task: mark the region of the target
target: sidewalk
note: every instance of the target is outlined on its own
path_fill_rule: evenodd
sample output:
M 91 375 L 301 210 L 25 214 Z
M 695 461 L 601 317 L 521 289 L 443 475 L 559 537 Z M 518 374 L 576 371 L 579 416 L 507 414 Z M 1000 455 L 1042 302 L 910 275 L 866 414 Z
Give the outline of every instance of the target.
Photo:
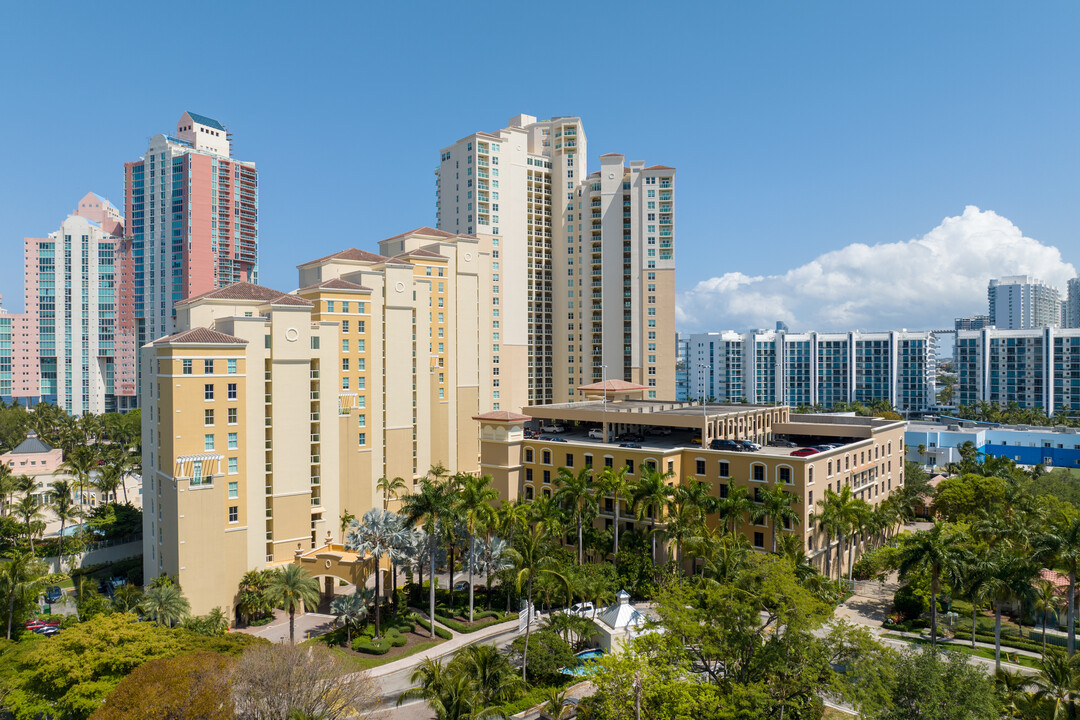
M 1042 658 L 1041 653 L 1012 648 L 1003 644 L 1001 648 L 1002 655 L 1010 654 L 1018 656 L 1022 656 L 1038 660 Z M 971 648 L 970 636 L 967 640 L 955 637 L 951 639 L 939 638 L 938 645 L 956 645 Z M 890 630 L 885 630 L 885 632 L 891 634 L 913 639 L 921 639 L 928 642 L 930 637 L 921 635 L 920 633 Z M 996 646 L 992 643 L 988 643 L 976 640 L 974 647 L 993 651 Z
M 452 638 L 418 653 L 372 668 L 368 672 L 370 676 L 376 678 L 414 667 L 426 659 L 436 659 L 455 652 L 466 646 L 474 644 L 511 632 L 517 633 L 518 623 L 517 618 L 471 633 L 455 633 L 437 621 L 435 625 L 453 634 Z M 427 614 L 416 609 L 417 614 L 427 621 Z

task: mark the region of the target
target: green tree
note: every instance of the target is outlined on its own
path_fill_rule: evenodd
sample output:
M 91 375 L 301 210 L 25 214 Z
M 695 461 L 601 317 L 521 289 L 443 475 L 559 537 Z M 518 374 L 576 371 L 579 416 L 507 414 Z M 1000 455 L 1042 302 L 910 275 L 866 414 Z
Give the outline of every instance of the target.
M 657 564 L 656 524 L 672 493 L 672 489 L 666 482 L 671 473 L 663 473 L 652 467 L 647 465 L 642 467 L 640 479 L 633 486 L 631 495 L 633 500 L 633 504 L 639 519 L 643 520 L 647 518 L 650 524 L 651 556 L 652 562 Z
M 429 618 L 431 622 L 429 633 L 434 638 L 435 594 L 435 576 L 436 532 L 440 520 L 449 513 L 450 497 L 444 485 L 425 478 L 421 480 L 419 492 L 407 496 L 401 510 L 411 523 L 420 523 L 428 538 L 428 553 L 430 569 L 429 598 Z M 438 470 L 445 474 L 445 470 L 440 464 L 432 468 L 433 475 Z
M 569 596 L 569 584 L 564 574 L 559 571 L 559 563 L 547 553 L 546 533 L 540 525 L 533 527 L 531 532 L 522 535 L 516 548 L 511 551 L 517 570 L 515 577 L 515 586 L 519 594 L 525 586 L 527 603 L 527 614 L 525 644 L 522 654 L 522 681 L 526 680 L 528 661 L 528 642 L 533 616 L 533 593 L 534 581 L 539 577 L 544 576 L 552 578 L 562 583 Z
M 453 669 L 472 679 L 475 685 L 483 707 L 490 707 L 513 700 L 521 694 L 523 687 L 506 655 L 499 652 L 494 644 L 477 644 L 465 647 L 452 661 Z
M 396 477 L 389 479 L 384 476 L 379 479 L 376 484 L 377 489 L 382 493 L 383 499 L 383 509 L 388 511 L 388 506 L 391 499 L 396 499 L 404 492 L 408 489 L 404 480 L 400 477 Z
M 34 495 L 26 493 L 16 502 L 13 509 L 14 513 L 23 523 L 30 551 L 34 552 L 33 538 L 37 530 L 37 526 L 43 519 L 42 505 L 40 500 Z
M 374 595 L 365 588 L 358 588 L 353 594 L 336 597 L 331 604 L 330 610 L 344 626 L 346 630 L 346 647 L 352 649 L 352 633 L 353 629 L 359 630 L 368 616 L 368 603 Z
M 582 533 L 582 522 L 584 514 L 594 501 L 594 492 L 592 475 L 593 471 L 591 466 L 587 465 L 576 473 L 565 467 L 560 467 L 556 476 L 556 482 L 559 487 L 555 495 L 555 499 L 573 510 L 575 516 L 577 533 L 577 553 L 579 566 L 584 563 L 584 545 Z
M 777 528 L 781 525 L 798 525 L 800 521 L 799 515 L 792 507 L 796 502 L 796 497 L 780 486 L 762 491 L 761 496 L 762 505 L 751 514 L 754 522 L 766 521 L 771 525 L 772 547 L 772 552 L 777 553 Z
M 1040 705 L 1046 716 L 1055 720 L 1059 718 L 1076 718 L 1080 713 L 1080 708 L 1077 703 L 1077 696 L 1080 691 L 1080 659 L 1072 657 L 1053 649 L 1049 655 L 1044 652 L 1042 667 L 1034 680 Z
M 960 653 L 940 654 L 928 647 L 904 651 L 895 664 L 891 681 L 891 696 L 889 706 L 875 717 L 881 720 L 996 720 L 1000 717 L 1001 706 L 991 678 L 984 672 L 973 665 Z
M 289 615 L 289 631 L 290 643 L 295 643 L 295 615 L 297 611 L 306 608 L 317 607 L 320 595 L 318 581 L 298 565 L 290 564 L 273 571 L 265 593 L 272 606 L 285 610 Z
M 250 570 L 243 575 L 239 585 L 237 604 L 239 611 L 245 622 L 250 623 L 252 619 L 264 617 L 271 612 L 272 606 L 267 596 L 267 592 L 272 576 L 272 571 L 262 570 Z
M 1080 517 L 1062 518 L 1051 526 L 1048 532 L 1036 541 L 1036 548 L 1039 557 L 1046 559 L 1056 567 L 1068 572 L 1069 582 L 1066 598 L 1067 613 L 1066 624 L 1068 628 L 1067 648 L 1070 658 L 1074 655 L 1076 643 L 1075 623 L 1076 593 L 1076 581 L 1080 568 Z
M 463 479 L 456 503 L 468 537 L 469 544 L 468 557 L 476 553 L 476 536 L 495 524 L 496 514 L 493 503 L 498 500 L 498 491 L 491 487 L 492 476 L 468 476 Z M 469 586 L 469 622 L 473 621 L 474 603 L 473 563 L 468 562 Z
M 726 532 L 736 533 L 755 506 L 749 490 L 745 485 L 729 485 L 727 496 L 718 500 L 718 510 L 722 526 Z
M 152 660 L 136 668 L 128 675 L 107 695 L 103 704 L 90 716 L 91 720 L 137 720 L 182 718 L 186 720 L 234 720 L 231 703 L 222 701 L 230 696 L 228 676 L 231 663 L 227 656 L 210 652 L 196 652 L 181 656 Z
M 60 528 L 58 542 L 59 568 L 63 563 L 63 551 L 64 531 L 67 525 L 80 517 L 81 513 L 72 496 L 72 486 L 67 480 L 55 480 L 52 485 L 52 501 L 50 506 L 55 516 L 60 522 Z
M 145 591 L 143 599 L 139 605 L 140 612 L 158 625 L 170 627 L 175 626 L 190 613 L 190 605 L 178 585 L 172 584 L 158 587 L 152 587 Z
M 8 560 L 0 564 L 0 593 L 7 616 L 6 638 L 11 639 L 16 617 L 25 614 L 28 606 L 34 602 L 48 584 L 58 580 L 65 576 L 49 574 L 44 563 L 36 559 L 32 552 L 14 551 Z
M 92 472 L 97 468 L 98 455 L 94 448 L 83 445 L 76 447 L 65 453 L 65 458 L 61 467 L 72 475 L 75 482 L 75 488 L 79 495 L 79 503 L 81 507 L 86 504 L 86 492 L 90 485 Z
M 346 547 L 363 555 L 371 556 L 375 563 L 375 586 L 374 590 L 375 606 L 375 639 L 381 636 L 381 612 L 382 596 L 380 592 L 380 577 L 382 573 L 378 566 L 383 557 L 390 556 L 403 542 L 404 528 L 402 519 L 395 514 L 381 509 L 373 508 L 365 513 L 361 522 L 353 525 L 346 539 Z
M 1057 587 L 1052 581 L 1041 579 L 1035 582 L 1032 608 L 1035 612 L 1041 614 L 1043 620 L 1042 641 L 1042 654 L 1046 657 L 1046 638 L 1049 628 L 1050 613 L 1056 614 L 1065 603 L 1065 599 L 1058 594 Z
M 624 466 L 617 470 L 605 467 L 601 474 L 599 481 L 600 492 L 606 495 L 612 495 L 614 501 L 613 556 L 619 553 L 619 540 L 621 528 L 621 506 L 623 499 L 630 496 L 632 484 L 627 477 L 628 466 Z
M 952 526 L 938 523 L 929 531 L 910 534 L 902 537 L 897 558 L 900 577 L 909 580 L 914 573 L 929 573 L 931 577 L 931 645 L 936 646 L 937 630 L 937 602 L 943 573 L 951 575 L 955 573 L 960 564 L 963 538 Z

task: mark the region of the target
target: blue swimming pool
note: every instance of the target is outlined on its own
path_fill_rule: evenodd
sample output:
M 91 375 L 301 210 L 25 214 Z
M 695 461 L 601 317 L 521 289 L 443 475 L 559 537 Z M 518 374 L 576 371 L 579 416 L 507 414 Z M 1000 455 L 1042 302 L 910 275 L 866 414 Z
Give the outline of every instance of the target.
M 578 662 L 575 666 L 561 669 L 561 673 L 565 674 L 579 676 L 588 674 L 592 670 L 592 666 L 596 659 L 604 655 L 604 650 L 600 649 L 593 649 L 580 652 L 576 655 Z

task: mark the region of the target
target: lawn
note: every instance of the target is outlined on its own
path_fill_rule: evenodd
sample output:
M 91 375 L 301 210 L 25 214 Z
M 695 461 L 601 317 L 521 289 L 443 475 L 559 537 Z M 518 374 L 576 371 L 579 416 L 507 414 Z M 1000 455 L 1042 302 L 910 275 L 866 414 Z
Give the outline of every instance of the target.
M 438 639 L 433 641 L 429 640 L 417 643 L 405 648 L 402 653 L 391 656 L 366 656 L 351 652 L 347 652 L 343 647 L 337 646 L 330 648 L 335 652 L 343 656 L 359 670 L 371 669 L 412 655 L 440 644 L 445 641 Z M 314 639 L 306 642 L 314 642 Z
M 940 643 L 941 647 L 947 650 L 957 651 L 967 655 L 972 655 L 992 660 L 996 657 L 994 650 L 980 647 L 973 649 L 969 646 L 961 645 L 954 643 Z M 1013 655 L 1003 646 L 1002 653 L 1002 660 L 1034 669 L 1041 669 L 1042 665 L 1040 661 L 1026 656 L 1018 655 Z M 921 645 L 929 644 L 929 639 L 920 638 L 918 639 L 910 638 L 894 633 L 885 633 L 883 637 Z

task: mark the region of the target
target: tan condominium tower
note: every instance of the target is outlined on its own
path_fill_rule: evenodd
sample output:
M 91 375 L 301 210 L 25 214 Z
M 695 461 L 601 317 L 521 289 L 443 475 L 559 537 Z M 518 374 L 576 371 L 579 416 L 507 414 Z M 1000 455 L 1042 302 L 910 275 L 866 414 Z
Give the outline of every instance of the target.
M 427 227 L 380 242 L 380 253 L 350 249 L 299 265 L 299 290 L 287 293 L 244 282 L 217 289 L 177 303 L 177 331 L 143 347 L 144 522 L 144 568 L 147 578 L 166 573 L 178 578 L 196 614 L 218 607 L 233 612 L 240 578 L 248 570 L 293 561 L 297 553 L 324 546 L 328 534 L 337 542 L 343 513 L 358 515 L 383 503 L 375 482 L 382 476 L 415 481 L 437 462 L 460 472 L 479 470 L 480 439 L 475 417 L 505 403 L 518 407 L 526 404 L 525 345 L 504 342 L 496 266 L 497 238 L 485 235 L 459 236 Z
M 437 224 L 446 232 L 489 235 L 500 244 L 497 261 L 503 318 L 514 317 L 509 337 L 527 346 L 527 401 L 534 405 L 580 399 L 578 387 L 605 379 L 619 379 L 647 386 L 647 399 L 675 398 L 674 203 L 674 167 L 625 161 L 623 154 L 602 154 L 599 171 L 588 171 L 586 137 L 579 117 L 559 117 L 543 121 L 521 114 L 496 133 L 474 132 L 442 150 L 437 175 Z M 519 410 L 503 403 L 502 410 Z

